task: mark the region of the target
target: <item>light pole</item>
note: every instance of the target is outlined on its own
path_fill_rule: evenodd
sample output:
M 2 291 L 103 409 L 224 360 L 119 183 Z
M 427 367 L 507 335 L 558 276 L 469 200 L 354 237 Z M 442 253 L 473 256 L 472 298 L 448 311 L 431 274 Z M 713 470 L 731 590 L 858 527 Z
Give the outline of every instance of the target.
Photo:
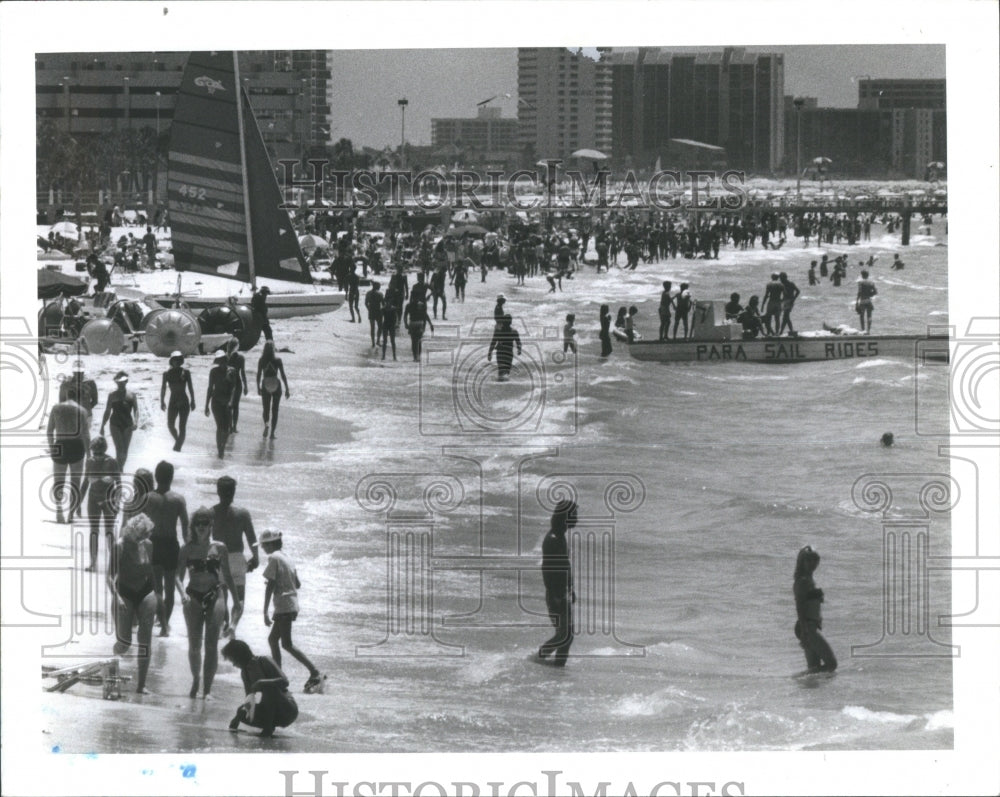
M 404 97 L 404 98 L 399 99 L 397 103 L 401 111 L 401 135 L 400 158 L 401 165 L 405 167 L 405 111 L 409 101 Z
M 160 90 L 155 92 L 156 122 L 156 131 L 157 139 L 159 139 L 160 129 L 160 100 L 161 94 Z
M 797 195 L 801 196 L 801 111 L 804 104 L 804 99 L 800 98 L 794 98 L 793 104 L 796 109 L 797 128 L 796 135 L 797 139 L 796 146 L 796 170 L 797 182 L 796 187 Z
M 62 85 L 64 90 L 65 102 L 65 113 L 67 134 L 71 134 L 71 123 L 70 76 L 63 76 L 63 80 Z
M 129 130 L 131 129 L 131 108 L 130 85 L 130 78 L 127 76 L 123 76 L 124 108 L 126 125 Z

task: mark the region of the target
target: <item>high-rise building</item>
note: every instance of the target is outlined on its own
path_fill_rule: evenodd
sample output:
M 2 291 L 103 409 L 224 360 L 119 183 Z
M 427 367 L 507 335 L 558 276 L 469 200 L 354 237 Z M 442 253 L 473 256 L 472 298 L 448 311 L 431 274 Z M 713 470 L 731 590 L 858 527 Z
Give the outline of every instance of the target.
M 858 81 L 858 108 L 887 110 L 906 109 L 946 110 L 946 79 L 873 79 L 869 77 Z
M 597 48 L 596 58 L 580 50 L 561 48 L 518 48 L 518 86 L 519 102 L 518 117 L 522 155 L 529 163 L 541 158 L 567 158 L 577 149 L 595 149 L 610 156 L 612 143 L 612 74 L 608 48 Z
M 646 48 L 636 51 L 614 51 L 610 54 L 613 88 L 612 114 L 614 138 L 612 147 L 619 163 L 649 168 L 668 151 L 670 142 L 678 139 L 725 148 L 729 165 L 758 173 L 780 169 L 784 148 L 783 55 L 774 53 L 754 53 L 738 47 L 703 53 L 677 53 L 662 49 Z
M 39 121 L 50 121 L 82 142 L 95 142 L 119 131 L 148 129 L 159 135 L 169 131 L 176 95 L 188 57 L 188 52 L 75 53 L 39 53 L 36 57 L 36 116 Z M 327 51 L 249 51 L 240 53 L 241 76 L 272 159 L 297 159 L 321 150 L 329 140 L 329 119 Z M 100 182 L 113 191 L 124 182 L 143 190 L 155 179 L 150 175 L 127 174 L 123 168 L 117 175 L 102 175 Z
M 477 116 L 472 118 L 431 118 L 431 144 L 433 152 L 451 148 L 457 154 L 461 151 L 464 162 L 489 163 L 516 160 L 519 148 L 518 121 L 512 118 L 503 118 L 499 107 L 482 106 L 478 109 Z

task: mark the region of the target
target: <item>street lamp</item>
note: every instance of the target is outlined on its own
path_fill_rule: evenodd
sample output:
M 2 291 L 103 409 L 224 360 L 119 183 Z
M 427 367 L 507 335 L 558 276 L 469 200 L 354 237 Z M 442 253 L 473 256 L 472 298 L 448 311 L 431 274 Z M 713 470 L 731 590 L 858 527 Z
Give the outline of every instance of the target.
M 131 130 L 131 109 L 130 86 L 130 79 L 127 75 L 123 77 L 124 100 L 125 108 L 124 107 L 125 114 L 126 126 Z
M 401 135 L 400 158 L 401 165 L 405 166 L 405 111 L 408 104 L 408 101 L 405 97 L 398 100 L 397 103 L 401 110 Z
M 797 138 L 796 147 L 796 168 L 797 182 L 796 187 L 797 195 L 801 196 L 801 111 L 805 101 L 803 98 L 794 98 L 793 103 L 796 110 L 797 128 L 796 134 Z
M 161 92 L 156 90 L 155 94 L 156 100 L 155 99 L 156 115 L 156 129 L 157 139 L 159 138 L 160 130 L 160 102 Z
M 64 90 L 65 104 L 65 113 L 67 134 L 71 134 L 71 125 L 70 76 L 63 76 L 63 80 L 62 85 Z

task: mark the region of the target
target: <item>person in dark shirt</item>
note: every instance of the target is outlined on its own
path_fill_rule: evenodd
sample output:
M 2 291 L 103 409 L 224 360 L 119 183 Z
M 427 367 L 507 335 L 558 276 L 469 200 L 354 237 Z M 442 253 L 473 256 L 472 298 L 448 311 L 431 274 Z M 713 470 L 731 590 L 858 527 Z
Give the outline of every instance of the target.
M 808 545 L 799 550 L 795 569 L 793 590 L 796 604 L 797 620 L 795 627 L 795 632 L 805 653 L 809 672 L 834 671 L 837 667 L 837 660 L 829 645 L 820 633 L 822 627 L 821 606 L 824 600 L 823 590 L 816 588 L 813 575 L 820 562 L 820 555 Z
M 240 723 L 261 729 L 261 736 L 268 737 L 273 735 L 275 727 L 287 727 L 298 717 L 298 708 L 294 699 L 288 691 L 289 681 L 272 659 L 266 656 L 255 656 L 244 641 L 232 639 L 223 647 L 221 653 L 223 658 L 239 668 L 247 699 L 238 709 L 229 726 L 230 731 L 238 731 Z
M 266 340 L 273 340 L 273 332 L 268 319 L 267 298 L 270 292 L 270 288 L 265 285 L 255 292 L 250 303 L 251 310 L 255 318 L 260 325 Z
M 577 600 L 573 586 L 571 563 L 566 533 L 577 524 L 577 506 L 573 501 L 563 500 L 554 509 L 550 523 L 550 529 L 542 542 L 542 575 L 545 588 L 545 598 L 550 620 L 555 628 L 555 634 L 538 649 L 538 657 L 543 660 L 554 653 L 552 664 L 564 667 L 573 638 L 571 604 Z
M 156 266 L 156 259 L 157 241 L 151 227 L 147 225 L 147 230 L 142 240 L 146 253 L 147 265 L 151 270 L 155 270 Z
M 522 351 L 521 341 L 518 332 L 512 328 L 512 317 L 508 314 L 504 314 L 497 325 L 488 352 L 488 361 L 492 360 L 493 351 L 497 353 L 498 379 L 502 381 L 509 377 L 513 361 L 513 351 L 516 344 L 518 356 Z
M 725 318 L 728 321 L 737 319 L 743 309 L 740 303 L 740 294 L 735 292 L 730 295 L 730 301 L 724 306 Z

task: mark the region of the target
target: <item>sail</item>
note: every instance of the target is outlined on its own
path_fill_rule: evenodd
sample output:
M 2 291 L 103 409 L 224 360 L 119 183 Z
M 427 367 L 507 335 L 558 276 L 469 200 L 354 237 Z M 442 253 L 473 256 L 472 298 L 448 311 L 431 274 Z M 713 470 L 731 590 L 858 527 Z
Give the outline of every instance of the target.
M 305 282 L 312 281 L 287 212 L 281 209 L 280 192 L 246 94 L 237 90 L 234 52 L 192 52 L 183 74 L 171 128 L 171 140 L 168 161 L 168 199 L 175 264 L 178 270 L 190 270 L 250 282 L 254 276 Z M 241 148 L 246 154 L 245 168 L 251 206 L 247 208 L 244 197 L 244 169 Z M 254 259 L 252 273 L 247 239 L 252 241 Z M 243 130 L 239 129 L 238 101 L 242 102 Z

